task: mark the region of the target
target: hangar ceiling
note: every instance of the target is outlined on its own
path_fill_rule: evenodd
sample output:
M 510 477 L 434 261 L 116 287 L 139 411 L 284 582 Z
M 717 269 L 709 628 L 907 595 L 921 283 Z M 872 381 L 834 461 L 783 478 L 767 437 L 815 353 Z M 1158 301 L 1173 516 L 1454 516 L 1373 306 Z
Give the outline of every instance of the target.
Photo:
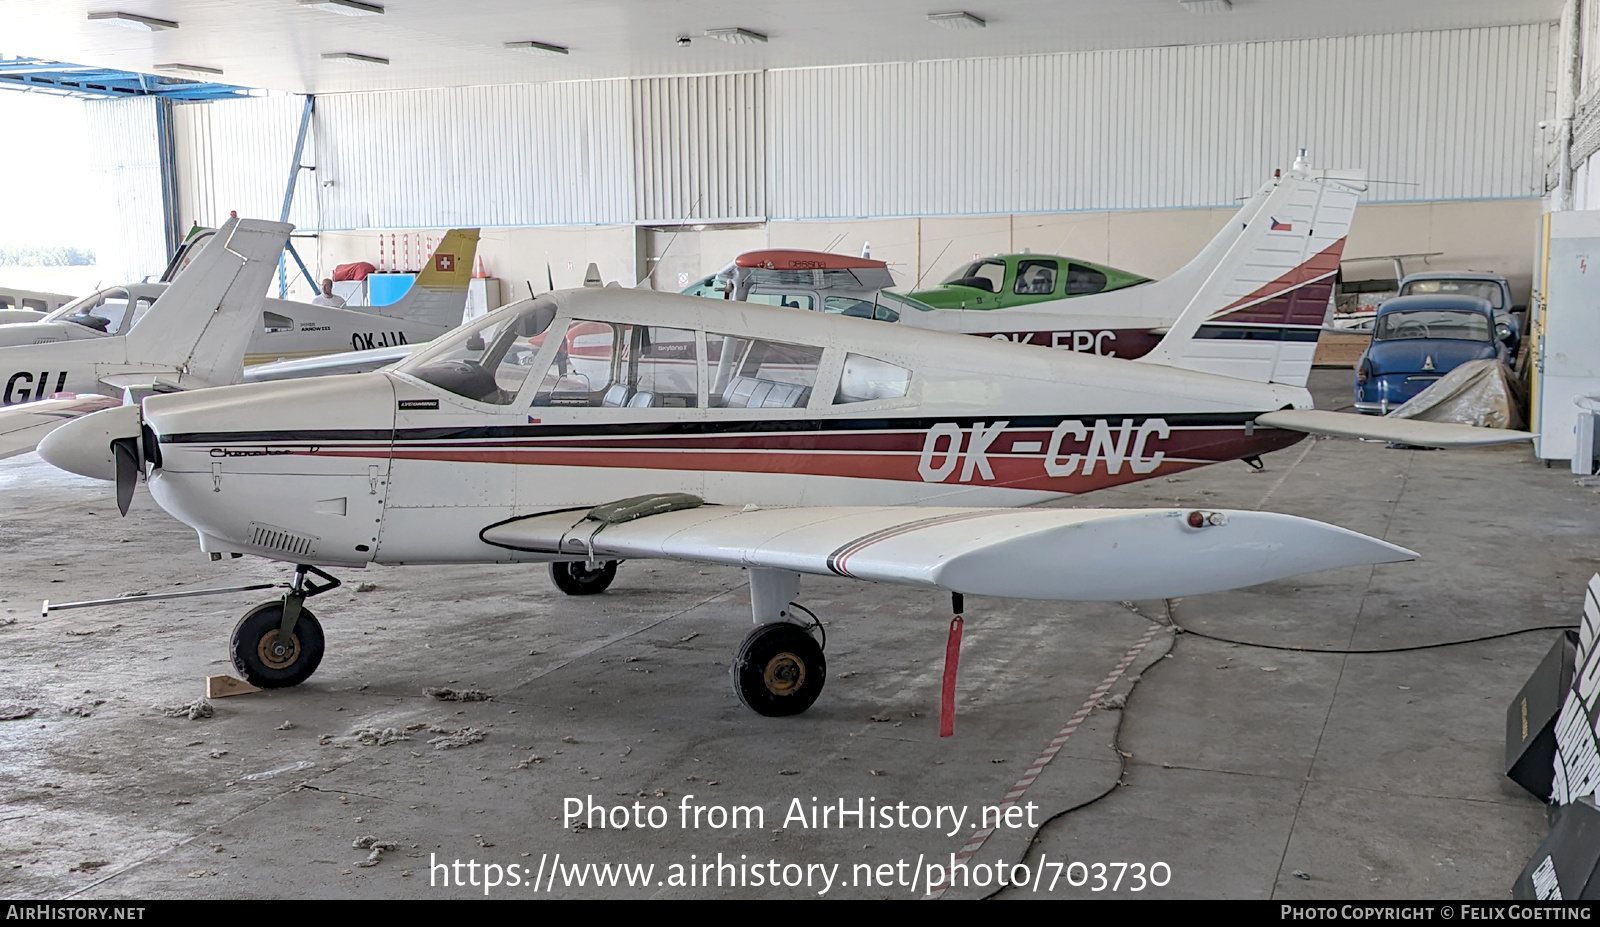
M 288 91 L 321 93 L 696 73 L 1349 35 L 1545 22 L 1559 18 L 1562 0 L 1236 0 L 1228 11 L 1192 13 L 1176 0 L 896 0 L 810 0 L 800 3 L 771 0 L 517 0 L 366 0 L 384 7 L 382 15 L 346 16 L 284 0 L 0 0 L 4 53 L 144 72 L 172 62 L 222 70 L 216 81 Z M 88 17 L 113 11 L 175 22 L 179 28 L 146 33 Z M 986 20 L 985 28 L 949 29 L 930 23 L 927 14 L 962 9 Z M 736 26 L 768 36 L 767 42 L 732 44 L 704 36 L 707 30 Z M 545 56 L 503 47 L 508 42 L 531 41 L 570 48 L 566 55 Z M 340 52 L 389 60 L 387 65 L 323 58 Z

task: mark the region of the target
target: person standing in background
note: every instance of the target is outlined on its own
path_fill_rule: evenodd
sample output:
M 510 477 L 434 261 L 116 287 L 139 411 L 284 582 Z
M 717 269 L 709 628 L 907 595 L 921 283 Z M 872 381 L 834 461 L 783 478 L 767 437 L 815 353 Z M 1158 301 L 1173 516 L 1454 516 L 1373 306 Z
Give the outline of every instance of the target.
M 321 282 L 321 292 L 311 300 L 312 305 L 339 308 L 343 308 L 347 305 L 344 299 L 333 294 L 333 282 L 331 278 L 324 278 Z

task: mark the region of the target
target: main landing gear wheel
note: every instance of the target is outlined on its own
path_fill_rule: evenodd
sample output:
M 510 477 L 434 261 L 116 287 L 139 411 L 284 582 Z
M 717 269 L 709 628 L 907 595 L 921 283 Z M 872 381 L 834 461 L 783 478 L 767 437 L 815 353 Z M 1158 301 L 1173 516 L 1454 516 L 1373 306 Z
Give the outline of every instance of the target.
M 615 578 L 619 561 L 612 560 L 606 562 L 597 568 L 591 569 L 583 562 L 552 562 L 549 567 L 552 580 L 559 589 L 566 594 L 575 596 L 597 594 L 605 591 Z
M 280 639 L 284 602 L 272 601 L 254 607 L 243 616 L 233 631 L 230 648 L 233 665 L 246 682 L 263 689 L 290 687 L 303 682 L 315 672 L 324 653 L 324 635 L 320 624 L 309 609 L 301 606 L 292 632 L 286 642 Z
M 761 626 L 752 631 L 739 648 L 731 670 L 735 691 L 746 706 L 764 716 L 777 717 L 798 714 L 808 709 L 820 695 L 826 681 L 826 665 L 823 652 L 814 637 L 801 626 L 786 621 Z

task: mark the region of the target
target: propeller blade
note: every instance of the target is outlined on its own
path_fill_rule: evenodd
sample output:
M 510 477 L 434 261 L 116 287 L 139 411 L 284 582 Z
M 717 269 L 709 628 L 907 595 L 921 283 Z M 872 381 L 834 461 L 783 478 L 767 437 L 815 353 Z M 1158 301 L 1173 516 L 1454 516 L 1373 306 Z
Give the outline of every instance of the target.
M 110 443 L 115 462 L 115 481 L 117 506 L 121 515 L 125 516 L 130 506 L 140 467 L 138 441 L 133 438 L 119 438 Z

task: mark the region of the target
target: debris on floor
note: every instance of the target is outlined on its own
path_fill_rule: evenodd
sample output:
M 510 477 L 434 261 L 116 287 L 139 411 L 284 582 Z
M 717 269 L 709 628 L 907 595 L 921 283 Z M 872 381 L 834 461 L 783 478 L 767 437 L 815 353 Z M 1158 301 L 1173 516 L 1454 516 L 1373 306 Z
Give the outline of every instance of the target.
M 282 774 L 312 768 L 314 764 L 308 761 L 299 761 L 295 763 L 264 771 L 246 775 L 239 778 L 243 781 L 260 781 L 272 778 Z
M 357 741 L 365 745 L 376 746 L 384 746 L 396 742 L 410 740 L 410 735 L 393 727 L 380 730 L 367 728 L 354 731 L 351 736 L 355 737 Z
M 21 720 L 30 718 L 39 710 L 37 706 L 31 706 L 18 703 L 0 703 L 0 721 Z
M 369 849 L 370 853 L 365 860 L 355 863 L 359 867 L 366 868 L 374 866 L 379 862 L 384 851 L 397 849 L 398 844 L 392 841 L 380 840 L 372 835 L 367 835 L 356 838 L 352 844 L 352 848 L 361 849 Z
M 431 739 L 427 742 L 436 750 L 453 749 L 480 742 L 486 737 L 485 732 L 474 728 L 450 729 L 437 726 L 429 727 L 430 732 L 442 735 Z
M 179 718 L 186 718 L 193 721 L 214 717 L 214 708 L 207 698 L 201 698 L 187 704 L 172 706 L 158 706 L 158 710 L 166 717 Z
M 1120 694 L 1110 695 L 1103 697 L 1096 702 L 1096 707 L 1105 710 L 1116 710 L 1124 708 L 1126 704 L 1126 695 Z
M 490 700 L 492 696 L 488 693 L 474 689 L 457 690 L 447 687 L 428 687 L 423 690 L 423 694 L 442 701 L 473 702 Z
M 63 706 L 60 710 L 62 714 L 86 718 L 91 717 L 95 708 L 106 703 L 104 698 L 77 702 Z
M 377 590 L 379 588 L 376 583 L 368 582 L 362 582 L 357 585 L 355 592 L 362 593 L 369 592 Z

